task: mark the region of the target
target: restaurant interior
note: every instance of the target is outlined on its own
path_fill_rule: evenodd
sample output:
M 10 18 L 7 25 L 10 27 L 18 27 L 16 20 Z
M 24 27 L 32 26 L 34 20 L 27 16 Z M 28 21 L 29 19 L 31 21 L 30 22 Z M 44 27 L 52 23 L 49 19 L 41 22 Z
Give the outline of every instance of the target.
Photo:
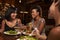
M 21 19 L 23 24 L 25 24 L 29 22 L 30 22 L 31 18 L 30 11 L 29 13 L 31 5 L 36 5 L 34 4 L 39 5 L 41 6 L 43 11 L 42 10 L 43 14 L 42 12 L 42 17 L 45 18 L 46 24 L 47 25 L 54 25 L 55 23 L 54 24 L 54 19 L 50 18 L 48 18 L 48 14 L 49 8 L 51 4 L 52 1 L 50 0 L 0 0 L 0 10 L 1 12 L 3 8 L 4 9 L 5 6 L 10 6 L 11 5 L 16 7 L 17 9 L 18 7 L 18 18 L 20 18 Z M 0 13 L 0 20 L 1 18 L 0 22 L 1 24 L 1 20 L 4 18 L 2 18 L 4 15 L 4 13 Z M 3 12 L 4 12 L 4 11 L 3 10 Z M 26 20 L 28 21 L 25 21 Z
M 26 24 L 30 22 L 32 18 L 31 17 L 30 12 L 30 8 L 31 6 L 37 4 L 35 5 L 40 5 L 42 8 L 42 15 L 41 16 L 45 19 L 46 23 L 46 26 L 47 34 L 48 32 L 51 28 L 54 24 L 55 26 L 55 22 L 54 19 L 49 17 L 48 19 L 49 8 L 52 2 L 51 0 L 0 0 L 0 25 L 1 27 L 1 23 L 4 18 L 5 13 L 6 9 L 10 6 L 16 7 L 18 10 L 18 16 L 17 17 L 21 19 L 22 23 L 22 24 Z M 49 28 L 50 28 L 50 29 L 49 30 Z

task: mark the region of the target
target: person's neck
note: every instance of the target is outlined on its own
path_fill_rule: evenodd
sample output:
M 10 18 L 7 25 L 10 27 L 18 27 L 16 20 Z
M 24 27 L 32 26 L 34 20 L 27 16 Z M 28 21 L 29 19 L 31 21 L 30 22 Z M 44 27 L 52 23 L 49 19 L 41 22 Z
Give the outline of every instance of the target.
M 35 18 L 36 21 L 40 19 L 42 17 L 38 16 Z

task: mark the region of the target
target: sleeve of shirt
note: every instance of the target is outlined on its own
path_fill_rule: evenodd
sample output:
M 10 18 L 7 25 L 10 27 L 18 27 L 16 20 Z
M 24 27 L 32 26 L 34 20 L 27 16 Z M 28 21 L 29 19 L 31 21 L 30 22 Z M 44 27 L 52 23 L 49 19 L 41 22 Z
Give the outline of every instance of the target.
M 43 17 L 41 20 L 42 23 L 45 23 L 45 19 Z

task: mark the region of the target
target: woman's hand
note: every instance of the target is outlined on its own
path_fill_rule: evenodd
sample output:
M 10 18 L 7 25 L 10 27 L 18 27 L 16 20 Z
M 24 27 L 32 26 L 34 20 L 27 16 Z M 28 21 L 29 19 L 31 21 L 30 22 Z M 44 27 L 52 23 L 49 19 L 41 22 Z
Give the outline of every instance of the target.
M 39 38 L 40 34 L 38 29 L 36 27 L 32 32 L 31 34 L 33 35 L 34 33 L 35 36 Z
M 47 37 L 44 35 L 40 35 L 39 31 L 40 30 L 36 29 L 32 31 L 32 34 L 35 34 L 36 38 L 43 40 L 46 40 Z

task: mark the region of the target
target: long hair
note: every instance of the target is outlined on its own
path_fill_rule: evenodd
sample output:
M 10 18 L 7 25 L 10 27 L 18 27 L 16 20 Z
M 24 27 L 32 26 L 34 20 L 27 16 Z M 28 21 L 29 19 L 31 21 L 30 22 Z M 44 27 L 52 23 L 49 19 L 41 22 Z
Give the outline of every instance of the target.
M 15 7 L 9 7 L 5 13 L 5 19 L 8 21 L 10 21 L 11 17 L 11 13 L 15 13 L 17 11 Z

